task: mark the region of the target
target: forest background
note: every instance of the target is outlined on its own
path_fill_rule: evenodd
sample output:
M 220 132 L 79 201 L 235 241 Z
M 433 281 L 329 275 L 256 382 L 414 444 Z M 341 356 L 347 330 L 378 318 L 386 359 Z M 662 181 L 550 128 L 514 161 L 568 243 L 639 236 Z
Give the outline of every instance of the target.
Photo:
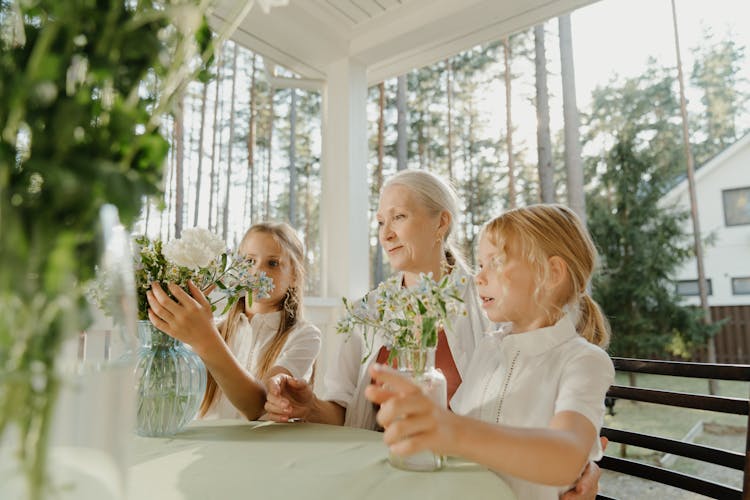
M 623 355 L 689 355 L 713 330 L 700 325 L 700 313 L 681 305 L 669 274 L 692 253 L 692 237 L 680 228 L 688 213 L 656 207 L 661 196 L 685 175 L 671 2 L 604 0 L 573 12 L 569 17 L 572 43 L 561 37 L 562 18 L 477 47 L 369 88 L 370 159 L 368 166 L 373 211 L 383 179 L 402 168 L 427 169 L 452 179 L 464 204 L 458 235 L 469 261 L 473 263 L 473 246 L 482 223 L 507 208 L 545 201 L 568 202 L 569 179 L 582 176 L 589 227 L 602 253 L 602 268 L 594 284 L 594 293 L 613 321 L 615 353 Z M 320 93 L 306 90 L 270 87 L 268 75 L 296 76 L 230 41 L 221 46 L 210 82 L 190 84 L 167 128 L 172 140 L 163 198 L 147 200 L 135 231 L 169 239 L 188 226 L 209 227 L 234 245 L 251 223 L 266 219 L 290 221 L 307 243 L 308 295 L 316 295 L 320 278 L 319 225 L 321 122 Z M 685 0 L 676 2 L 687 91 L 690 141 L 698 167 L 750 131 L 750 65 L 746 54 L 750 33 L 741 21 L 750 18 L 750 4 L 745 0 L 717 0 L 710 4 Z M 563 94 L 572 84 L 577 101 L 580 154 L 566 158 Z M 376 224 L 371 216 L 371 282 L 373 286 L 390 273 L 377 242 Z

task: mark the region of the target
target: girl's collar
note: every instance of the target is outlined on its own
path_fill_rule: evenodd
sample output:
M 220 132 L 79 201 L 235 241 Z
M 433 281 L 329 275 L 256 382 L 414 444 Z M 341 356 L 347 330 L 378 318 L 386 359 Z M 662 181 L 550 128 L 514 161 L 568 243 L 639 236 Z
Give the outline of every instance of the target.
M 572 320 L 572 315 L 569 313 L 563 316 L 558 322 L 553 325 L 546 327 L 521 333 L 511 333 L 512 329 L 512 323 L 504 323 L 496 325 L 498 328 L 494 331 L 489 333 L 488 335 L 503 344 L 503 348 L 509 348 L 522 351 L 523 354 L 532 356 L 541 354 L 556 347 L 572 338 L 579 336 L 575 328 L 575 324 Z
M 281 321 L 281 317 L 282 311 L 274 311 L 267 313 L 255 313 L 250 319 L 246 314 L 242 314 L 252 327 L 256 328 L 262 325 L 267 326 L 271 328 L 278 328 Z

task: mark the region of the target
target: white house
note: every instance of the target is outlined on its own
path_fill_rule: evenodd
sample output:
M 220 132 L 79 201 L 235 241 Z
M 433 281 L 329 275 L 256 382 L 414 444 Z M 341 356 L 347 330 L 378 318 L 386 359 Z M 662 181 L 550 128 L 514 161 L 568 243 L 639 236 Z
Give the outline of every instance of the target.
M 750 305 L 750 133 L 697 169 L 695 176 L 696 191 L 698 203 L 700 229 L 704 238 L 709 235 L 713 236 L 713 242 L 704 246 L 704 268 L 709 287 L 709 306 L 727 306 Z M 698 304 L 697 265 L 694 258 L 681 267 L 675 275 L 678 291 L 685 296 L 688 303 Z M 690 205 L 687 179 L 684 179 L 663 197 L 663 205 L 675 204 L 689 211 Z M 693 234 L 692 222 L 689 218 L 685 223 L 687 233 Z

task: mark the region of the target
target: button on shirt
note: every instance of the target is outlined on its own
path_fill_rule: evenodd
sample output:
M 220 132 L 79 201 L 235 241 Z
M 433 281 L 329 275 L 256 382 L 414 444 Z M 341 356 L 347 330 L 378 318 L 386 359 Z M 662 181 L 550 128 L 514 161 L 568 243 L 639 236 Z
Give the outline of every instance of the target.
M 599 433 L 603 423 L 605 394 L 615 378 L 613 364 L 605 351 L 587 341 L 577 333 L 570 317 L 566 315 L 553 326 L 528 332 L 513 334 L 507 332 L 509 328 L 485 336 L 480 342 L 463 382 L 450 402 L 454 412 L 481 420 L 512 426 L 546 428 L 554 414 L 564 411 L 574 411 L 586 417 Z M 519 499 L 557 499 L 559 491 L 554 487 L 539 485 L 510 476 L 500 474 L 511 486 Z M 598 460 L 603 455 L 598 438 L 589 453 L 590 460 Z

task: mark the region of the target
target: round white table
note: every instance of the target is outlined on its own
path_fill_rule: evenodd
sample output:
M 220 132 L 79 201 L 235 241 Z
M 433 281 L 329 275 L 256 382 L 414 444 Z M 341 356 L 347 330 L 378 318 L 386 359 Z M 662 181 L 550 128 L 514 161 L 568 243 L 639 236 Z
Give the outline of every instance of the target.
M 416 499 L 484 499 L 503 500 L 516 498 L 502 478 L 478 465 L 449 457 L 444 470 L 434 472 L 409 472 L 394 468 L 387 462 L 387 450 L 380 433 L 355 428 L 303 423 L 281 424 L 266 422 L 224 421 L 203 421 L 193 423 L 177 435 L 169 438 L 135 437 L 132 465 L 129 469 L 129 497 L 133 500 L 189 500 L 276 499 L 325 500 L 342 498 L 383 500 Z

